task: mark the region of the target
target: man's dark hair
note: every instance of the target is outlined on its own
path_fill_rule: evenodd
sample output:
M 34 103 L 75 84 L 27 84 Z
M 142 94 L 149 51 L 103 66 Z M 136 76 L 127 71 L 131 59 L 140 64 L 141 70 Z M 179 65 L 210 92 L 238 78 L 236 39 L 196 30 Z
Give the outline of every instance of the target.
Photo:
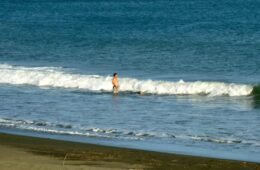
M 114 73 L 113 76 L 114 77 L 118 74 L 116 73 Z

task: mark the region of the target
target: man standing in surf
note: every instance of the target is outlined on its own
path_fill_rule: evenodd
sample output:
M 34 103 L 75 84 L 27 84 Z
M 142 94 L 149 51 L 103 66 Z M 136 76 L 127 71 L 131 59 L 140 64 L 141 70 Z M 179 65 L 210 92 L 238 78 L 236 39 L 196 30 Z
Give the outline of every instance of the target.
M 113 75 L 112 85 L 113 83 L 113 92 L 114 94 L 118 94 L 119 90 L 119 86 L 118 75 L 119 74 L 115 73 Z

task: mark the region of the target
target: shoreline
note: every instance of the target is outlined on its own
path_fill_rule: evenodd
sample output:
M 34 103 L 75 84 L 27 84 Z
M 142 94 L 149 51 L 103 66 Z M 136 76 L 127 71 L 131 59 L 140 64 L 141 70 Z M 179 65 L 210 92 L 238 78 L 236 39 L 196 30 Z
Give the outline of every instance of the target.
M 177 169 L 175 170 L 186 169 L 194 170 L 201 169 L 213 169 L 211 170 L 229 169 L 260 170 L 260 164 L 251 162 L 228 160 L 212 158 L 164 153 L 132 149 L 122 148 L 92 144 L 73 142 L 41 138 L 7 134 L 5 133 L 0 133 L 0 169 L 16 169 L 22 165 L 24 165 L 27 170 L 29 165 L 35 163 L 42 168 L 51 169 L 56 169 L 59 167 L 73 170 L 78 168 L 105 169 Z M 13 153 L 21 152 L 25 155 L 20 156 L 15 154 L 7 157 L 5 157 L 6 153 L 10 154 Z M 12 162 L 8 157 L 13 157 Z M 17 158 L 19 161 L 15 161 Z M 36 169 L 35 167 L 31 169 Z M 40 163 L 36 163 L 40 161 Z

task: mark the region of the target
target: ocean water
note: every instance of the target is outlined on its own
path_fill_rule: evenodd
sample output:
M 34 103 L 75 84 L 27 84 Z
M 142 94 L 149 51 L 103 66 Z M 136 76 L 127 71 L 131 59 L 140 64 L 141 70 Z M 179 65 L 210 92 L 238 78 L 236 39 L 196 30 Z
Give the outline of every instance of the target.
M 184 0 L 165 1 L 127 0 L 123 1 L 113 0 L 80 0 L 12 1 L 5 0 L 0 2 L 0 132 L 4 132 L 108 145 L 176 153 L 260 162 L 260 22 L 260 2 L 256 0 L 232 0 L 226 1 Z M 120 94 L 115 97 L 112 93 L 111 75 L 118 71 L 120 84 Z

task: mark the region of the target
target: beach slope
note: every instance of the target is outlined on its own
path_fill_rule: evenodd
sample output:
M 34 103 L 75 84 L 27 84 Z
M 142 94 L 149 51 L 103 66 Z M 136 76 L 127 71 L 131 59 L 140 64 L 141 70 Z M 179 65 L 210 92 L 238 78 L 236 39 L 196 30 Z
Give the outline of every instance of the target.
M 0 169 L 7 170 L 48 170 L 66 169 L 70 170 L 89 169 L 93 170 L 106 169 L 170 169 L 181 170 L 185 169 L 190 170 L 235 170 L 260 170 L 260 164 L 247 162 L 226 160 L 216 159 L 201 157 L 179 155 L 162 153 L 147 151 L 119 148 L 89 144 L 46 139 L 5 134 L 0 133 Z

